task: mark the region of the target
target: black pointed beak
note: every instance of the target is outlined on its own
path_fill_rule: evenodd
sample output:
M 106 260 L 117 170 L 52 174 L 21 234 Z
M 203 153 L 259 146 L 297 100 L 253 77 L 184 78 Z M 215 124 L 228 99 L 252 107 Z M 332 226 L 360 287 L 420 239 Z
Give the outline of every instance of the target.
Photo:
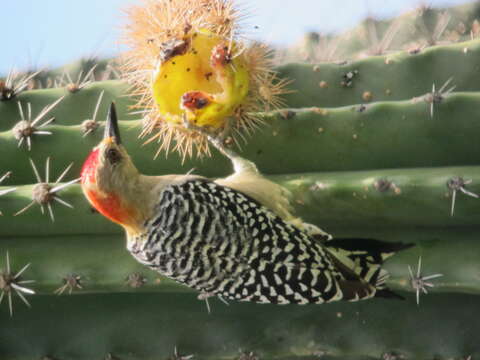
M 112 102 L 109 109 L 105 126 L 104 135 L 104 140 L 108 138 L 113 138 L 116 144 L 120 145 L 121 143 L 120 132 L 119 133 L 118 120 L 114 101 Z

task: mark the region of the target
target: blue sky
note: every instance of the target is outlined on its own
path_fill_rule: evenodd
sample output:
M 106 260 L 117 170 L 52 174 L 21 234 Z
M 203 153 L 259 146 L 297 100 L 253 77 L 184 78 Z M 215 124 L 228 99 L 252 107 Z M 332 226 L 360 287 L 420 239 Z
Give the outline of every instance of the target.
M 123 20 L 121 9 L 139 0 L 1 0 L 2 27 L 3 31 L 0 61 L 0 75 L 5 73 L 14 66 L 20 69 L 31 67 L 58 66 L 75 60 L 83 56 L 111 56 L 120 51 L 116 42 Z M 314 30 L 324 32 L 339 31 L 353 26 L 366 16 L 390 17 L 412 9 L 419 4 L 421 0 L 241 0 L 237 2 L 254 13 L 246 27 L 251 36 L 275 44 L 289 44 L 299 39 L 305 31 Z M 469 2 L 464 0 L 431 0 L 423 2 L 431 5 L 438 6 Z

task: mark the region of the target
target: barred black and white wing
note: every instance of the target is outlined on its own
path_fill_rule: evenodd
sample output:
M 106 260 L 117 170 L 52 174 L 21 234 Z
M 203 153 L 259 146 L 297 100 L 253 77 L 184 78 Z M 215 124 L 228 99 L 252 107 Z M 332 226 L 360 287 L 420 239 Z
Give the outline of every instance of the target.
M 170 185 L 163 190 L 155 210 L 156 215 L 145 224 L 148 232 L 129 242 L 129 249 L 138 260 L 165 275 L 203 293 L 241 301 L 284 304 L 291 303 L 320 303 L 341 300 L 357 300 L 375 296 L 376 288 L 342 263 L 321 243 L 279 217 L 251 198 L 235 190 L 204 180 L 191 180 L 175 185 Z

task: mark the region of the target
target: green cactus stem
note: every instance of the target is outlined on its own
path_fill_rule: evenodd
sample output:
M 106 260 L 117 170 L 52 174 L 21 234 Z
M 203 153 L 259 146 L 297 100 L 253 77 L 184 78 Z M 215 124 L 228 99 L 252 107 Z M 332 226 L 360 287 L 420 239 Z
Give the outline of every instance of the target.
M 208 314 L 204 305 L 192 294 L 169 293 L 165 294 L 119 294 L 69 296 L 37 296 L 32 299 L 32 310 L 18 306 L 14 319 L 2 321 L 0 332 L 1 345 L 0 353 L 4 359 L 41 359 L 47 356 L 52 359 L 107 359 L 108 353 L 116 360 L 154 360 L 171 358 L 176 346 L 180 354 L 192 354 L 199 359 L 241 359 L 241 353 L 254 353 L 261 359 L 305 360 L 319 357 L 332 360 L 349 359 L 465 359 L 479 357 L 478 336 L 480 325 L 475 319 L 480 315 L 476 296 L 456 294 L 440 294 L 426 297 L 420 307 L 411 301 L 374 300 L 356 303 L 335 303 L 317 306 L 277 306 L 240 303 L 232 303 L 228 306 L 212 299 L 212 313 Z
M 330 47 L 326 47 L 321 43 L 311 49 L 307 46 L 313 44 L 303 41 L 300 47 L 296 46 L 288 49 L 282 58 L 306 61 L 325 61 L 358 59 L 374 55 L 380 55 L 394 51 L 406 50 L 414 53 L 422 50 L 428 46 L 453 43 L 461 41 L 465 41 L 478 36 L 479 3 L 475 1 L 447 8 L 433 7 L 422 5 L 411 11 L 390 19 L 368 17 L 355 27 L 342 33 L 329 36 Z M 332 54 L 329 48 L 336 48 L 336 52 Z M 313 53 L 314 56 L 306 57 L 307 53 Z M 326 58 L 325 53 L 331 55 Z
M 271 176 L 272 180 L 286 187 L 292 194 L 292 202 L 298 215 L 308 222 L 316 224 L 327 230 L 344 226 L 385 228 L 394 227 L 398 228 L 420 226 L 477 226 L 480 222 L 478 211 L 480 200 L 463 192 L 461 188 L 451 188 L 450 181 L 458 177 L 465 180 L 462 189 L 474 194 L 480 194 L 480 167 L 449 167 L 447 168 L 429 168 L 330 173 L 311 173 L 277 176 Z M 56 221 L 50 224 L 50 220 L 36 207 L 16 217 L 10 217 L 31 202 L 34 185 L 18 186 L 16 191 L 6 194 L 0 198 L 0 206 L 5 216 L 0 217 L 0 236 L 64 235 L 69 234 L 76 235 L 121 233 L 119 228 L 92 211 L 81 192 L 79 185 L 74 185 L 61 191 L 60 196 L 67 202 L 73 205 L 74 209 L 68 209 L 56 203 L 52 203 Z M 456 195 L 454 216 L 451 215 L 454 190 Z
M 138 263 L 125 248 L 125 238 L 123 234 L 112 235 L 77 236 L 73 235 L 38 237 L 1 237 L 2 249 L 9 250 L 10 256 L 17 265 L 31 263 L 31 270 L 24 276 L 36 281 L 29 286 L 38 294 L 50 294 L 62 292 L 63 295 L 71 294 L 142 292 L 192 292 L 192 290 L 168 279 Z M 480 253 L 480 244 L 476 239 L 478 235 L 478 229 L 445 230 L 431 229 L 416 230 L 404 229 L 400 232 L 395 229 L 350 228 L 345 225 L 332 233 L 337 237 L 376 238 L 388 241 L 415 242 L 415 247 L 397 254 L 386 262 L 385 268 L 392 274 L 386 285 L 397 291 L 414 293 L 408 268 L 416 269 L 419 257 L 422 257 L 422 274 L 427 275 L 439 273 L 444 276 L 433 281 L 435 287 L 429 290 L 433 293 L 457 293 L 480 294 L 480 285 L 477 278 L 480 268 L 476 254 Z M 0 269 L 4 262 L 5 254 L 0 253 Z M 451 256 L 451 244 L 455 244 L 455 258 Z M 422 295 L 421 302 L 430 296 Z M 414 296 L 408 295 L 408 301 L 412 300 Z
M 385 102 L 332 109 L 311 108 L 282 111 L 262 114 L 269 126 L 262 132 L 258 132 L 248 141 L 249 145 L 241 153 L 244 157 L 254 161 L 265 175 L 326 171 L 364 170 L 369 169 L 444 166 L 472 166 L 478 163 L 480 148 L 476 134 L 480 133 L 480 122 L 476 121 L 479 115 L 478 108 L 480 93 L 451 93 L 443 97 L 436 95 L 435 102 L 429 102 L 429 98 L 419 98 L 414 101 Z M 51 156 L 57 164 L 74 161 L 73 173 L 79 173 L 82 163 L 90 151 L 101 140 L 101 130 L 85 136 L 81 126 L 50 125 L 44 128 L 54 134 L 32 140 L 33 151 L 18 147 L 18 141 L 10 130 L 0 133 L 0 145 L 3 154 L 13 154 L 2 158 L 2 166 L 14 172 L 18 184 L 32 183 L 32 175 L 28 165 L 29 156 L 36 162 Z M 200 162 L 190 159 L 182 163 L 182 158 L 172 152 L 159 166 L 159 161 L 151 161 L 158 148 L 153 145 L 143 146 L 138 137 L 140 121 L 122 121 L 120 126 L 127 148 L 133 159 L 143 173 L 159 175 L 159 167 L 163 173 L 184 173 L 195 167 L 197 173 L 210 177 L 227 175 L 231 170 L 228 161 L 218 155 Z M 295 144 L 294 152 L 288 144 Z M 265 136 L 269 136 L 269 141 L 265 141 Z
M 124 82 L 113 80 L 111 81 L 95 82 L 74 93 L 70 92 L 64 88 L 57 88 L 25 91 L 16 96 L 14 101 L 8 101 L 0 102 L 0 131 L 5 131 L 10 129 L 19 121 L 20 117 L 17 102 L 21 102 L 22 104 L 31 103 L 33 114 L 54 102 L 63 96 L 66 96 L 59 105 L 49 114 L 55 118 L 55 124 L 64 125 L 78 125 L 87 119 L 91 119 L 100 93 L 104 90 L 104 96 L 98 114 L 98 119 L 104 119 L 106 115 L 109 104 L 114 100 L 123 120 L 137 119 L 142 116 L 130 114 L 129 106 L 134 105 L 134 100 L 126 96 L 128 87 Z
M 428 48 L 413 56 L 405 51 L 379 56 L 370 57 L 341 65 L 329 63 L 315 65 L 309 64 L 289 64 L 279 67 L 280 76 L 296 80 L 290 86 L 292 92 L 283 96 L 288 106 L 297 108 L 314 106 L 321 107 L 338 107 L 373 101 L 382 101 L 405 100 L 420 96 L 430 91 L 433 83 L 439 87 L 451 77 L 457 91 L 479 91 L 478 82 L 472 81 L 480 71 L 476 60 L 480 55 L 480 40 L 474 40 L 465 42 Z M 344 81 L 348 74 L 355 71 L 359 72 L 350 83 Z M 371 93 L 371 98 L 364 99 L 365 92 Z

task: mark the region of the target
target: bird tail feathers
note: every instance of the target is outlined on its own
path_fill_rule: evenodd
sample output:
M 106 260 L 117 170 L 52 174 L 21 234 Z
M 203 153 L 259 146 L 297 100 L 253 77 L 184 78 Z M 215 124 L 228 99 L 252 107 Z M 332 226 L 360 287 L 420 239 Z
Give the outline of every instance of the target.
M 403 298 L 386 287 L 386 282 L 389 278 L 389 274 L 382 266 L 385 260 L 394 255 L 397 252 L 411 247 L 415 244 L 403 243 L 393 243 L 370 239 L 339 238 L 335 238 L 323 243 L 327 248 L 336 258 L 342 265 L 351 270 L 362 279 L 376 289 L 375 296 L 387 298 Z

